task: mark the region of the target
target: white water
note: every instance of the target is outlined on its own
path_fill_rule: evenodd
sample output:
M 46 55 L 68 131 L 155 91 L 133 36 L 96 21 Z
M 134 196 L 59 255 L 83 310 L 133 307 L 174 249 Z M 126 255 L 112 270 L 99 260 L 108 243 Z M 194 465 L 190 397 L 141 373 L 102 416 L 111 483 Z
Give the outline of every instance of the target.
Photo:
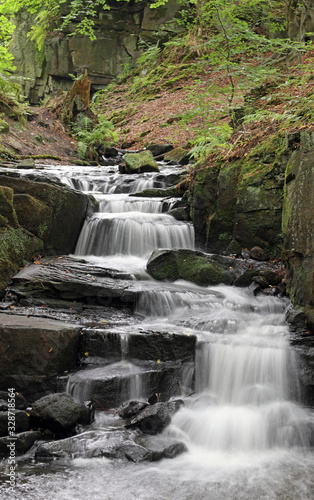
M 28 461 L 18 466 L 19 475 L 14 498 L 73 500 L 81 499 L 132 500 L 309 500 L 314 498 L 314 460 L 310 445 L 313 438 L 313 413 L 298 403 L 298 365 L 294 351 L 289 345 L 289 334 L 284 314 L 289 304 L 287 300 L 264 297 L 254 297 L 246 290 L 222 286 L 206 289 L 184 282 L 169 284 L 158 283 L 146 290 L 143 281 L 143 291 L 139 296 L 137 311 L 144 329 L 198 335 L 195 369 L 196 393 L 186 399 L 186 405 L 174 416 L 171 425 L 162 433 L 165 439 L 174 437 L 186 443 L 188 452 L 174 459 L 151 464 L 135 464 L 81 456 L 65 462 L 59 461 L 49 464 L 39 464 Z M 107 266 L 109 258 L 112 267 L 127 269 L 142 266 L 151 251 L 159 247 L 180 247 L 193 248 L 192 228 L 162 213 L 156 201 L 143 202 L 113 199 L 111 193 L 107 199 L 100 195 L 100 211 L 85 222 L 76 250 L 76 255 Z M 144 389 L 141 371 L 126 360 L 113 364 L 80 372 L 68 384 L 82 382 L 70 389 L 78 399 L 88 397 L 93 380 L 119 373 L 133 373 L 124 389 L 130 397 L 140 397 Z M 133 181 L 113 172 L 108 179 L 80 180 L 82 189 L 90 190 L 92 184 L 98 193 L 126 192 L 126 185 L 132 193 L 137 186 L 154 183 L 152 174 Z M 99 411 L 95 425 L 98 439 L 107 441 L 119 427 L 117 419 Z M 188 367 L 184 376 L 187 388 L 191 386 L 193 374 Z M 123 358 L 127 355 L 127 341 L 124 337 L 122 344 Z M 83 449 L 89 448 L 89 438 L 82 436 Z M 4 482 L 0 489 L 5 498 L 9 497 Z

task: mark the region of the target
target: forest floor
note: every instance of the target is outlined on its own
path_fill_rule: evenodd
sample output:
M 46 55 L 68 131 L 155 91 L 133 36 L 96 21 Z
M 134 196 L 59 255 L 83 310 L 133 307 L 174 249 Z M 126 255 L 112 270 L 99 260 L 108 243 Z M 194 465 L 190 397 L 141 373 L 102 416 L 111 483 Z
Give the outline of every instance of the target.
M 92 101 L 91 107 L 96 115 L 102 114 L 113 123 L 119 135 L 118 147 L 129 149 L 141 149 L 152 143 L 169 144 L 192 147 L 199 132 L 206 136 L 206 131 L 216 120 L 216 124 L 230 123 L 227 104 L 229 96 L 228 92 L 212 92 L 212 88 L 226 89 L 228 85 L 228 77 L 220 72 L 204 68 L 204 72 L 193 77 L 186 71 L 182 78 L 173 78 L 176 74 L 175 69 L 171 74 L 172 79 L 154 78 L 150 84 L 144 81 L 137 88 L 134 82 L 139 81 L 134 76 L 110 86 Z M 245 154 L 268 136 L 279 130 L 283 132 L 314 128 L 314 80 L 312 72 L 314 53 L 314 49 L 308 51 L 303 58 L 302 65 L 296 60 L 287 68 L 283 66 L 276 78 L 270 76 L 263 85 L 246 94 L 241 86 L 237 86 L 233 102 L 234 109 L 242 109 L 249 94 L 251 111 L 256 114 L 256 119 L 246 123 L 240 122 L 234 130 L 224 154 L 228 156 Z M 78 142 L 62 122 L 58 108 L 49 102 L 41 107 L 30 107 L 25 124 L 5 117 L 10 129 L 0 135 L 0 145 L 18 155 L 27 156 L 41 156 L 46 155 L 58 158 L 64 163 L 69 163 L 78 159 Z M 178 76 L 183 65 L 178 64 Z

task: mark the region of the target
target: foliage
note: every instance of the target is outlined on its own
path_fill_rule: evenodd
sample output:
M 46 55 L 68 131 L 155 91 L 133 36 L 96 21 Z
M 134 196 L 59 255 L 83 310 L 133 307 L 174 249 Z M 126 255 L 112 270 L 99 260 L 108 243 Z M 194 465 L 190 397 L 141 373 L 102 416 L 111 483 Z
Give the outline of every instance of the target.
M 103 115 L 99 115 L 97 124 L 93 126 L 92 120 L 85 116 L 77 122 L 73 129 L 74 134 L 79 138 L 79 147 L 78 152 L 81 159 L 87 158 L 88 159 L 97 159 L 99 150 L 105 150 L 106 147 L 118 142 L 118 135 L 114 128 L 113 124 L 109 121 Z
M 27 109 L 27 105 L 21 102 L 21 96 L 20 98 L 21 89 L 19 85 L 13 82 L 10 77 L 4 74 L 2 76 L 0 73 L 0 112 L 4 113 L 8 116 L 25 124 L 25 116 Z

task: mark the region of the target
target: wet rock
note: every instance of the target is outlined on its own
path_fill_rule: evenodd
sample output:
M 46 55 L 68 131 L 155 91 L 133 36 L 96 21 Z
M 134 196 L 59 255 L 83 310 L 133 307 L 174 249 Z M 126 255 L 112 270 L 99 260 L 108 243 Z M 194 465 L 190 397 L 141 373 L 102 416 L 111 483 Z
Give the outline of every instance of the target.
M 131 195 L 129 196 L 144 197 L 159 197 L 163 198 L 170 197 L 179 197 L 181 196 L 176 187 L 177 186 L 175 186 L 164 189 L 165 188 L 155 188 L 145 189 L 139 192 L 129 194 Z
M 79 421 L 80 415 L 80 407 L 68 393 L 56 393 L 44 397 L 33 403 L 31 413 L 32 422 L 36 422 L 37 426 L 47 428 L 57 432 L 62 432 L 72 427 Z
M 168 368 L 161 371 L 160 378 L 157 385 L 151 392 L 151 394 L 148 400 L 149 404 L 154 404 L 158 402 L 165 402 L 169 400 L 173 395 L 180 394 L 181 390 L 181 378 L 178 372 L 175 368 Z
M 122 455 L 130 461 L 135 463 L 139 463 L 145 461 L 152 461 L 152 452 L 149 450 L 139 445 L 135 444 L 124 444 L 120 446 L 115 450 L 118 455 Z
M 198 252 L 187 250 L 160 250 L 153 253 L 147 263 L 147 270 L 152 277 L 159 280 L 169 280 L 174 281 L 179 279 L 183 279 L 201 285 L 215 285 L 223 283 L 230 285 L 233 281 L 233 277 L 228 267 L 223 265 L 210 257 Z
M 260 289 L 264 289 L 268 287 L 269 285 L 269 284 L 266 279 L 265 276 L 254 276 L 253 279 L 253 283 L 259 285 Z
M 159 168 L 156 162 L 153 157 L 152 151 L 144 151 L 140 153 L 127 153 L 124 155 L 125 167 L 119 167 L 120 173 L 125 173 L 130 174 L 148 172 L 159 172 Z
M 250 254 L 251 258 L 252 258 L 259 261 L 265 261 L 269 260 L 269 258 L 266 252 L 261 248 L 257 246 L 255 246 L 250 250 Z
M 17 391 L 21 391 L 31 401 L 45 393 L 44 382 L 49 381 L 58 374 L 76 365 L 79 346 L 80 331 L 77 326 L 55 320 L 51 320 L 42 318 L 1 314 L 0 339 L 0 359 L 4 360 L 0 376 L 0 389 L 4 390 L 9 387 L 14 387 Z
M 90 401 L 85 401 L 81 403 L 80 404 L 80 414 L 78 422 L 79 423 L 83 425 L 89 425 L 94 421 L 95 417 L 95 406 L 94 402 Z
M 82 300 L 90 304 L 110 306 L 116 302 L 129 303 L 133 303 L 137 300 L 137 295 L 140 285 L 136 282 L 114 279 L 114 272 L 107 272 L 67 257 L 61 259 L 55 258 L 46 259 L 39 264 L 26 267 L 14 276 L 11 291 L 20 299 L 28 300 L 28 305 L 31 305 L 31 300 L 44 298 L 61 300 Z
M 188 336 L 184 334 L 180 335 L 175 333 L 169 333 L 169 334 L 162 332 L 144 332 L 140 335 L 132 334 L 129 336 L 128 349 L 128 353 L 131 358 L 154 360 L 160 359 L 162 361 L 190 361 L 194 360 L 194 354 L 196 342 L 196 335 L 190 335 Z
M 16 434 L 15 433 L 16 440 L 12 441 L 9 436 L 1 437 L 0 440 L 0 457 L 6 457 L 10 456 L 11 449 L 13 454 L 12 456 L 25 454 L 33 446 L 35 442 L 40 440 L 44 437 L 42 433 L 38 431 L 28 431 Z M 15 443 L 13 447 L 12 443 Z
M 10 417 L 14 413 L 15 432 L 18 433 L 30 430 L 30 419 L 26 412 L 22 410 L 10 410 Z M 0 411 L 0 436 L 4 436 L 8 435 L 8 411 Z
M 257 283 L 253 282 L 249 287 L 250 291 L 252 292 L 254 296 L 258 295 L 262 290 L 261 286 Z
M 137 428 L 141 430 L 144 434 L 150 434 L 154 435 L 161 432 L 170 424 L 171 420 L 171 415 L 178 411 L 184 403 L 180 400 L 176 401 L 168 402 L 169 403 L 160 402 L 149 406 L 143 410 L 133 418 L 124 426 L 128 429 L 132 429 Z
M 281 292 L 280 288 L 278 287 L 269 287 L 271 288 L 266 288 L 261 292 L 265 295 L 272 296 L 276 296 L 280 294 Z
M 148 403 L 143 402 L 139 401 L 129 401 L 131 402 L 124 403 L 118 413 L 119 417 L 123 419 L 130 419 L 148 406 Z
M 171 215 L 176 219 L 182 221 L 189 221 L 190 219 L 189 212 L 187 208 L 188 207 L 182 207 L 178 208 L 175 208 L 169 211 L 169 215 Z

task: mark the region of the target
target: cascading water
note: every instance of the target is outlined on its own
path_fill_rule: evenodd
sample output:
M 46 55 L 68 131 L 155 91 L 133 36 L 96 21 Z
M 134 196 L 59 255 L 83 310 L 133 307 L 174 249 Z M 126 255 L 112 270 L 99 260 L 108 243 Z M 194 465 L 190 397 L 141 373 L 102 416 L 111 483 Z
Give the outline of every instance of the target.
M 311 451 L 314 433 L 313 413 L 299 404 L 298 365 L 294 350 L 289 344 L 289 333 L 284 314 L 289 305 L 288 300 L 263 296 L 254 297 L 249 290 L 222 286 L 204 288 L 186 282 L 166 283 L 147 282 L 147 274 L 142 279 L 136 309 L 139 326 L 146 331 L 157 331 L 159 335 L 170 332 L 197 336 L 195 370 L 187 363 L 182 372 L 182 389 L 189 394 L 194 383 L 194 393 L 185 398 L 185 405 L 173 418 L 171 424 L 158 439 L 176 438 L 187 444 L 188 452 L 172 460 L 166 460 L 153 464 L 138 464 L 92 457 L 92 442 L 100 448 L 116 433 L 118 441 L 125 439 L 113 416 L 100 411 L 91 432 L 83 433 L 74 460 L 40 464 L 24 462 L 17 485 L 17 494 L 19 498 L 71 500 L 83 498 L 113 500 L 309 500 L 314 497 L 313 458 Z M 126 195 L 154 185 L 155 174 L 132 176 L 118 175 L 112 166 L 106 176 L 98 170 L 89 170 L 88 176 L 81 171 L 62 175 L 64 182 L 87 191 L 93 189 L 100 208 L 86 221 L 76 248 L 76 257 L 119 269 L 143 268 L 151 251 L 160 248 L 194 248 L 193 228 L 163 212 L 171 207 L 171 203 L 158 199 L 133 198 Z M 133 334 L 134 326 L 121 331 L 120 360 L 104 366 L 80 371 L 69 378 L 68 389 L 79 401 L 89 397 L 92 384 L 109 383 L 115 373 L 121 381 L 121 399 L 148 397 L 143 365 L 128 362 L 129 344 L 127 337 Z M 124 379 L 124 374 L 128 374 L 128 383 Z

